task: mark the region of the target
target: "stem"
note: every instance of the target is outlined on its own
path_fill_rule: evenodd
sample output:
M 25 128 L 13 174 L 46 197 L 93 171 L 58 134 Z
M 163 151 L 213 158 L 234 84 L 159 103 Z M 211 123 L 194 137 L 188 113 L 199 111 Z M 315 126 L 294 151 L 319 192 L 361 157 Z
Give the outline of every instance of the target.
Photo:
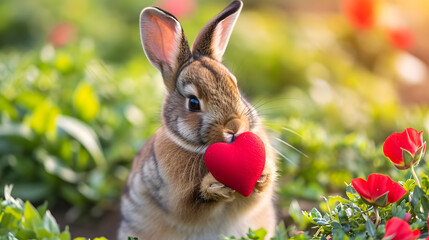
M 377 206 L 374 206 L 374 210 L 376 215 L 376 219 L 375 226 L 377 228 L 381 221 L 379 213 L 378 208 Z
M 331 212 L 328 200 L 327 199 L 325 196 L 320 196 L 321 198 L 325 200 L 326 204 L 327 204 L 328 212 L 329 215 L 332 220 L 335 220 L 331 213 Z
M 322 228 L 323 227 L 319 227 L 317 231 L 314 235 L 313 237 L 317 237 L 317 236 L 320 232 Z
M 412 166 L 411 164 L 410 169 L 412 174 L 415 180 L 418 187 L 421 188 L 421 186 L 417 176 L 415 172 L 413 164 Z

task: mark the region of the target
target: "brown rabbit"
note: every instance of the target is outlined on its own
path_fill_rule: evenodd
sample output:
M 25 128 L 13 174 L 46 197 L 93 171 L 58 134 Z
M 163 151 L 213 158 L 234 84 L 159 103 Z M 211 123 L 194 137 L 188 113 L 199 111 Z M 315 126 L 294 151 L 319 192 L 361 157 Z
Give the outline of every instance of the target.
M 191 50 L 178 20 L 170 14 L 158 8 L 150 7 L 144 9 L 140 16 L 140 27 L 142 44 L 147 58 L 162 74 L 167 91 L 162 109 L 162 125 L 152 137 L 147 140 L 134 160 L 121 203 L 122 219 L 118 235 L 119 239 L 125 239 L 129 236 L 144 239 L 218 239 L 220 235 L 244 236 L 249 228 L 256 229 L 263 227 L 268 231 L 268 237 L 273 236 L 276 220 L 273 198 L 276 173 L 275 156 L 256 111 L 240 94 L 235 77 L 221 62 L 234 25 L 242 8 L 242 1 L 235 0 L 206 25 L 198 35 Z M 240 133 L 251 131 L 262 139 L 266 148 L 266 163 L 262 174 L 252 194 L 247 199 L 216 180 L 206 168 L 204 160 L 204 152 L 210 144 L 218 142 L 232 142 Z

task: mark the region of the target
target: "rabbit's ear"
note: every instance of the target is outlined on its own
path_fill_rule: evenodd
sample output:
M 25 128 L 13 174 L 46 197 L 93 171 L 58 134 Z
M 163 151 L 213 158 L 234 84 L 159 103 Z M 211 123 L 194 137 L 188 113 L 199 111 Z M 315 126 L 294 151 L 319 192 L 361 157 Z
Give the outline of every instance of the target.
M 166 87 L 169 91 L 173 90 L 175 86 L 175 79 L 177 72 L 180 67 L 191 55 L 188 43 L 181 26 L 177 19 L 173 15 L 158 8 L 150 7 L 143 9 L 140 15 L 140 32 L 142 44 L 145 53 L 151 64 L 157 68 L 162 73 Z
M 192 51 L 199 54 L 209 56 L 220 62 L 222 61 L 222 57 L 224 53 L 226 48 L 234 26 L 241 11 L 243 3 L 239 0 L 235 0 L 226 7 L 226 8 L 207 23 L 197 36 L 195 41 L 192 47 Z

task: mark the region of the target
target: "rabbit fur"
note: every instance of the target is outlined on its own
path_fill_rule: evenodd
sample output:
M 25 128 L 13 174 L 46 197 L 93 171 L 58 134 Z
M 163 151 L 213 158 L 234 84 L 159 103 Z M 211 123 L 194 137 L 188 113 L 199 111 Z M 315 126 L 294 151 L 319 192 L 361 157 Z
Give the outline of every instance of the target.
M 158 8 L 150 7 L 143 9 L 140 16 L 140 30 L 143 49 L 150 62 L 161 72 L 167 92 L 162 107 L 162 126 L 144 144 L 134 160 L 121 200 L 121 213 L 122 217 L 117 239 L 125 239 L 129 236 L 144 239 L 219 239 L 221 235 L 245 236 L 249 228 L 256 230 L 262 227 L 268 231 L 267 237 L 273 236 L 276 222 L 276 215 L 273 201 L 276 172 L 275 155 L 257 112 L 240 94 L 235 77 L 221 62 L 234 25 L 242 8 L 242 1 L 235 0 L 206 24 L 196 38 L 191 51 L 181 26 L 177 19 L 169 13 Z M 216 180 L 207 169 L 204 162 L 204 152 L 210 144 L 218 142 L 232 142 L 240 133 L 251 131 L 259 136 L 264 142 L 266 150 L 266 163 L 262 174 L 252 194 L 247 199 Z M 191 98 L 198 101 L 199 111 L 190 107 Z

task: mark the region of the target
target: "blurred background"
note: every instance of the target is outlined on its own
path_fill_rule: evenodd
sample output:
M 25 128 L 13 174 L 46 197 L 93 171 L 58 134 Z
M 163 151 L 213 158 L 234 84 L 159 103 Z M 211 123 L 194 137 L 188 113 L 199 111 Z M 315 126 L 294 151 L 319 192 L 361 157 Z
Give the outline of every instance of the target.
M 133 158 L 143 143 L 160 125 L 160 108 L 164 90 L 160 73 L 146 60 L 140 44 L 138 20 L 140 11 L 147 6 L 160 6 L 178 17 L 191 44 L 202 26 L 224 8 L 230 1 L 186 0 L 123 0 L 62 0 L 1 0 L 0 5 L 0 190 L 6 184 L 14 184 L 13 195 L 38 205 L 46 200 L 61 225 L 69 225 L 72 236 L 103 236 L 115 238 L 117 224 L 119 198 Z M 343 193 L 345 185 L 354 177 L 364 177 L 373 172 L 388 174 L 394 179 L 409 178 L 409 173 L 396 170 L 382 154 L 382 144 L 388 135 L 412 127 L 424 132 L 424 138 L 428 140 L 429 124 L 429 28 L 428 1 L 352 0 L 244 0 L 244 7 L 228 45 L 224 62 L 236 76 L 240 88 L 260 112 L 271 135 L 273 144 L 278 151 L 280 174 L 278 189 L 280 218 L 285 221 L 289 231 L 305 230 L 308 226 L 301 212 L 323 203 L 321 197 Z M 416 172 L 428 172 L 427 156 L 420 164 Z

